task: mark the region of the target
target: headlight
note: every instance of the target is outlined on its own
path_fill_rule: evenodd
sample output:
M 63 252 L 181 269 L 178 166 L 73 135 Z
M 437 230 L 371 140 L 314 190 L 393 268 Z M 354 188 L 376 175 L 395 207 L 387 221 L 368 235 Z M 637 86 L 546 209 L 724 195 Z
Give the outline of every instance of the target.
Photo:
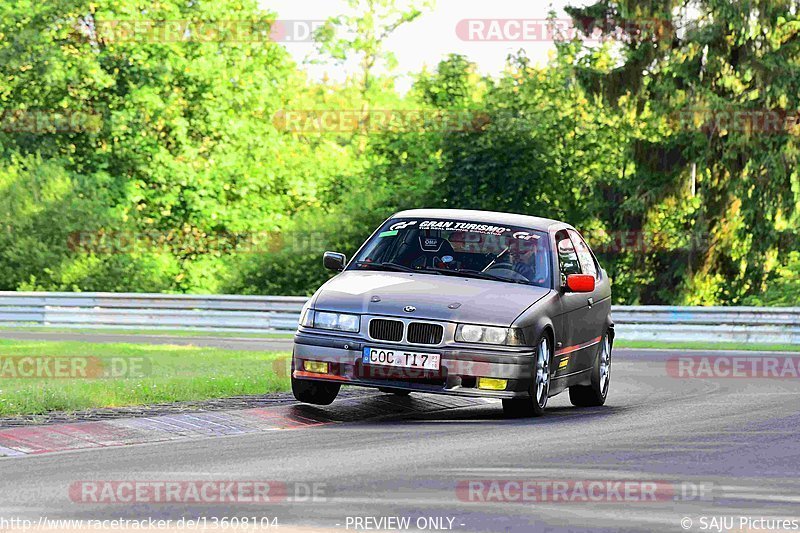
M 520 346 L 525 344 L 521 329 L 515 328 L 505 328 L 462 324 L 457 327 L 455 341 L 471 343 L 481 343 L 501 345 Z
M 314 311 L 304 307 L 302 316 L 300 321 L 300 325 L 304 327 L 309 327 L 309 328 L 313 327 L 314 317 Z
M 483 334 L 483 341 L 487 343 L 496 344 L 505 344 L 508 337 L 508 330 L 501 328 L 485 328 Z
M 358 315 L 346 314 L 308 310 L 301 321 L 301 326 L 329 330 L 353 332 L 358 332 L 360 328 L 360 318 Z
M 484 328 L 479 326 L 469 325 L 462 325 L 458 327 L 458 332 L 456 336 L 457 340 L 461 340 L 468 342 L 480 342 L 483 336 L 483 332 Z

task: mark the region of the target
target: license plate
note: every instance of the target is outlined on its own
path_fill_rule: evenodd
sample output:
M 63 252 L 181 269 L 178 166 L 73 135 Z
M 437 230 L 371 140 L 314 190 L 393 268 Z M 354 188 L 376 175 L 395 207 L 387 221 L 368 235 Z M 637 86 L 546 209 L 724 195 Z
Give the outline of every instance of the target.
M 383 349 L 364 347 L 362 362 L 365 364 L 428 370 L 439 370 L 440 366 L 440 354 L 421 353 L 390 349 Z

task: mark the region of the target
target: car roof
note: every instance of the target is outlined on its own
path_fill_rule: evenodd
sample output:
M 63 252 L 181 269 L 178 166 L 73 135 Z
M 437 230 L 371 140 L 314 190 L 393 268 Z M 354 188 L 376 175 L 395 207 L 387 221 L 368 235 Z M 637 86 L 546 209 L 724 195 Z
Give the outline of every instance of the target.
M 446 220 L 456 220 L 490 224 L 502 224 L 546 231 L 552 226 L 557 225 L 569 228 L 573 227 L 563 222 L 551 219 L 519 214 L 474 210 L 448 209 L 414 209 L 398 212 L 391 218 L 428 218 Z

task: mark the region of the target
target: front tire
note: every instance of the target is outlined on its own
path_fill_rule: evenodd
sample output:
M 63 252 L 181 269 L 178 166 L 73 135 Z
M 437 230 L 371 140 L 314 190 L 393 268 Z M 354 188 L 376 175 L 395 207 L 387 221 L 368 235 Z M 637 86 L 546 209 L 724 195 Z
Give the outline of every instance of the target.
M 551 344 L 547 335 L 543 335 L 537 344 L 536 360 L 528 398 L 520 399 L 502 399 L 504 414 L 510 417 L 538 417 L 544 414 L 549 395 L 550 381 Z
M 318 381 L 299 380 L 292 377 L 291 382 L 293 395 L 299 402 L 317 405 L 329 405 L 335 400 L 341 388 L 341 384 Z
M 601 341 L 600 346 L 592 373 L 590 385 L 582 386 L 573 386 L 569 388 L 570 401 L 574 406 L 583 407 L 601 406 L 605 404 L 609 389 L 611 366 L 611 347 L 612 347 L 608 333 L 606 333 Z

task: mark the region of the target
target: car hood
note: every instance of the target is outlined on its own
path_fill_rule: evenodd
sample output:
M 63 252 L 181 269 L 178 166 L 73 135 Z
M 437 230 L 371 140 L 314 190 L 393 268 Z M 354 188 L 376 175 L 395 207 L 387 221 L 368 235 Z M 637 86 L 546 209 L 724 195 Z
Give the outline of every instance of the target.
M 315 309 L 375 315 L 390 315 L 413 318 L 503 326 L 510 326 L 517 317 L 548 293 L 550 289 L 526 285 L 443 275 L 347 271 L 328 281 L 314 296 L 313 305 Z M 415 311 L 407 312 L 403 309 L 409 306 L 416 307 Z

